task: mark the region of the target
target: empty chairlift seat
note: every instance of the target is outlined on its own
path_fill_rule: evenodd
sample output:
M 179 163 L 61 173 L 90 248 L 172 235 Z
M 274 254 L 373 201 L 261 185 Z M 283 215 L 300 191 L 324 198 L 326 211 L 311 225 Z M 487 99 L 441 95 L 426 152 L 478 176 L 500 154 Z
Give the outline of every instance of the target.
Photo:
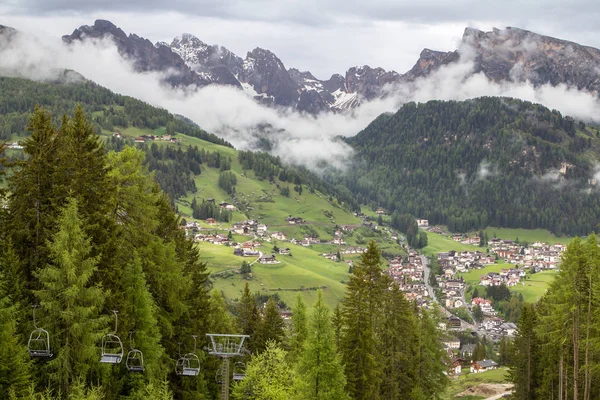
M 37 358 L 51 358 L 53 355 L 52 351 L 50 347 L 50 342 L 49 333 L 45 330 L 40 328 L 36 328 L 30 335 L 27 346 L 30 357 Z
M 117 335 L 111 334 L 106 334 L 102 339 L 102 353 L 100 362 L 103 363 L 117 364 L 121 362 L 124 354 L 123 346 L 121 340 Z
M 126 367 L 129 372 L 144 372 L 144 363 L 143 354 L 141 350 L 134 348 L 133 343 L 133 338 L 132 336 L 134 332 L 130 330 L 129 337 L 130 351 L 128 352 L 126 362 Z
M 176 374 L 183 376 L 195 376 L 199 375 L 200 369 L 200 360 L 197 354 L 195 354 L 196 350 L 196 336 L 193 336 L 194 340 L 194 351 L 179 357 L 176 363 Z
M 51 358 L 53 355 L 50 345 L 50 337 L 49 333 L 45 330 L 37 326 L 35 316 L 35 310 L 38 306 L 33 306 L 33 317 L 34 331 L 31 332 L 27 345 L 27 349 L 30 357 L 35 358 Z
M 234 365 L 232 379 L 235 381 L 240 381 L 244 379 L 246 375 L 246 366 L 244 363 L 240 362 L 236 362 Z
M 126 367 L 129 372 L 144 372 L 144 366 L 143 355 L 141 351 L 136 349 L 133 349 L 129 351 L 126 362 Z
M 115 331 L 111 334 L 106 334 L 102 339 L 102 345 L 101 350 L 102 352 L 100 362 L 103 363 L 115 364 L 119 364 L 122 360 L 124 353 L 123 345 L 121 339 L 116 335 L 118 327 L 118 320 L 117 311 L 113 310 L 115 318 Z

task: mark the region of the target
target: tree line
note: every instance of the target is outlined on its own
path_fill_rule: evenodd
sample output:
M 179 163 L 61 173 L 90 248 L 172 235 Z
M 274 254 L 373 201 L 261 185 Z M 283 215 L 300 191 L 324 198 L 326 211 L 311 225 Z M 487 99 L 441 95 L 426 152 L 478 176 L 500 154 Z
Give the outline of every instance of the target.
M 515 399 L 596 399 L 600 390 L 599 372 L 600 358 L 598 343 L 600 324 L 599 302 L 600 298 L 600 249 L 597 237 L 591 234 L 585 241 L 577 238 L 572 241 L 564 255 L 560 271 L 546 293 L 537 304 L 524 304 L 518 323 L 519 331 L 515 339 L 510 375 L 515 385 Z

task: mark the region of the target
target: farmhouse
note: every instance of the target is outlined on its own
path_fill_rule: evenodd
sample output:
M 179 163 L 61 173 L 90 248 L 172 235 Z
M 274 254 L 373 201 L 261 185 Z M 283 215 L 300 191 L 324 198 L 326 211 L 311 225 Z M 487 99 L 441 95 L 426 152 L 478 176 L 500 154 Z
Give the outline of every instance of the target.
M 478 373 L 487 371 L 497 369 L 498 365 L 495 361 L 486 359 L 479 361 L 475 361 L 471 363 L 470 370 L 471 373 Z
M 272 255 L 261 255 L 259 258 L 259 263 L 264 264 L 274 264 L 278 263 L 274 255 L 270 254 Z

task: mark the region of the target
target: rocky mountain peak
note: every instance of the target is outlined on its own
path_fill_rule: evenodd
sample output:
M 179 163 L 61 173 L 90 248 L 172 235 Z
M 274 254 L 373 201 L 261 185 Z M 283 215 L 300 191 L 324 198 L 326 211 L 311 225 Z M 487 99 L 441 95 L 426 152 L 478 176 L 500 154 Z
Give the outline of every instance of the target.
M 163 81 L 173 86 L 204 86 L 212 82 L 210 78 L 192 72 L 182 59 L 168 47 L 160 45 L 156 46 L 146 39 L 134 34 L 127 36 L 125 32 L 109 21 L 103 20 L 96 20 L 93 26 L 84 25 L 77 29 L 70 35 L 62 36 L 64 42 L 70 44 L 77 41 L 84 41 L 92 39 L 112 38 L 121 55 L 133 62 L 135 70 L 142 72 L 148 71 L 171 72 L 175 70 L 176 74 L 170 73 L 164 77 Z
M 268 50 L 260 48 L 256 48 L 252 51 L 248 52 L 243 64 L 243 70 L 240 76 L 241 80 L 250 84 L 253 88 L 262 98 L 279 105 L 286 106 L 295 106 L 299 98 L 300 87 L 290 76 L 283 63 L 275 54 Z
M 596 93 L 600 92 L 600 50 L 564 40 L 542 35 L 522 29 L 511 27 L 503 29 L 494 28 L 491 32 L 484 32 L 471 29 L 466 30 L 463 39 L 463 43 L 471 47 L 475 53 L 475 72 L 482 72 L 493 81 L 508 81 L 521 82 L 528 81 L 537 86 L 546 84 L 557 85 L 561 83 L 581 89 L 591 91 Z
M 290 76 L 290 77 L 300 85 L 302 85 L 307 81 L 318 81 L 318 79 L 308 71 L 301 71 L 295 68 L 291 68 L 287 70 Z
M 90 38 L 100 39 L 110 35 L 119 41 L 123 41 L 127 40 L 127 36 L 124 31 L 119 28 L 111 22 L 106 20 L 99 19 L 95 21 L 93 26 L 84 25 L 74 30 L 72 34 L 63 36 L 62 40 L 67 43 L 71 43 L 76 40 L 82 40 Z
M 394 71 L 387 71 L 382 68 L 372 68 L 367 65 L 352 67 L 347 71 L 345 79 L 345 90 L 352 93 L 357 93 L 362 99 L 371 100 L 382 95 L 382 88 L 386 85 L 399 82 L 401 75 Z

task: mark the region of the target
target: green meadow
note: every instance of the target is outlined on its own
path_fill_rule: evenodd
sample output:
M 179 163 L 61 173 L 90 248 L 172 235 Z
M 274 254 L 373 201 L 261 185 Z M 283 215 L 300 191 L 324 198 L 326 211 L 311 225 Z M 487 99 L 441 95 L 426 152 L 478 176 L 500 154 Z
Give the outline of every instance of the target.
M 485 231 L 490 239 L 494 237 L 494 235 L 498 238 L 509 240 L 516 240 L 517 238 L 521 242 L 526 242 L 533 243 L 537 241 L 553 244 L 559 242 L 565 244 L 569 244 L 573 237 L 558 237 L 547 230 L 541 229 L 521 229 L 503 228 L 489 227 L 485 229 Z
M 453 250 L 461 252 L 464 251 L 485 251 L 485 249 L 478 246 L 462 244 L 462 243 L 454 241 L 451 237 L 447 235 L 443 235 L 435 233 L 427 232 L 428 242 L 428 246 L 422 249 L 423 253 L 429 256 L 437 255 L 438 252 L 447 252 Z

